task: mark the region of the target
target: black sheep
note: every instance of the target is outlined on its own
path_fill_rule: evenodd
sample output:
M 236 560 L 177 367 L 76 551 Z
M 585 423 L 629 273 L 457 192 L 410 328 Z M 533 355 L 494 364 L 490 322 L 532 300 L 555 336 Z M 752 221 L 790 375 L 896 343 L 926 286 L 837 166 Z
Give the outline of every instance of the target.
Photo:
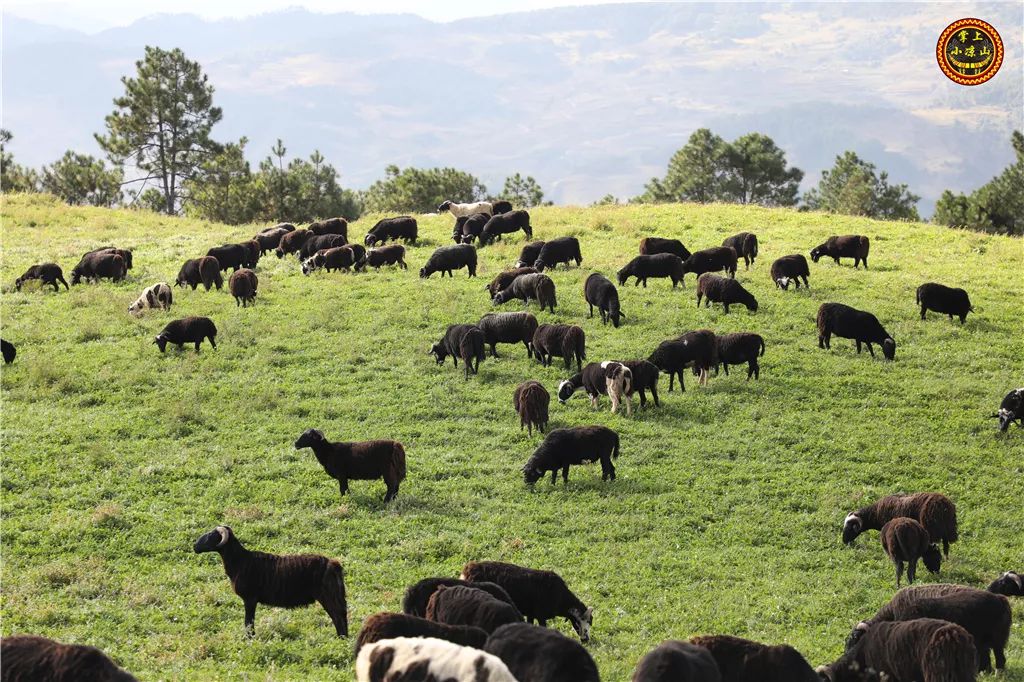
M 123 257 L 116 252 L 103 250 L 98 252 L 86 254 L 71 272 L 71 285 L 78 285 L 83 279 L 97 282 L 103 278 L 108 278 L 115 282 L 123 280 L 127 272 L 127 266 Z
M 737 255 L 737 259 L 742 256 L 745 264 L 745 269 L 749 269 L 749 265 L 753 264 L 758 254 L 758 240 L 756 234 L 748 232 L 742 232 L 725 239 L 722 244 L 723 247 L 729 247 L 733 248 Z
M 111 246 L 105 246 L 93 250 L 84 255 L 88 255 L 98 253 L 115 253 L 121 256 L 125 263 L 127 269 L 129 270 L 133 269 L 133 252 L 129 249 L 122 249 Z
M 478 581 L 472 584 L 460 578 L 441 577 L 425 578 L 408 587 L 403 597 L 402 608 L 405 614 L 421 617 L 425 617 L 428 601 L 439 586 L 469 586 L 486 591 L 494 597 L 515 607 L 515 603 L 503 587 L 491 582 L 482 582 Z
M 492 216 L 486 213 L 478 213 L 468 216 L 464 216 L 457 218 L 455 227 L 453 230 L 453 240 L 457 243 L 471 243 L 482 235 L 485 226 Z
M 518 276 L 526 274 L 534 274 L 538 271 L 532 267 L 518 267 L 514 269 L 503 271 L 496 276 L 485 289 L 488 291 L 492 299 L 501 291 L 509 287 Z
M 372 246 L 379 242 L 396 241 L 401 239 L 414 246 L 418 237 L 418 225 L 416 219 L 410 216 L 401 216 L 379 220 L 363 239 L 366 246 Z
M 246 257 L 243 263 L 243 267 L 251 269 L 254 269 L 257 265 L 263 252 L 262 251 L 259 241 L 255 240 L 251 240 L 240 244 L 246 251 Z
M 906 517 L 920 521 L 934 541 L 942 540 L 944 553 L 948 559 L 949 543 L 958 541 L 958 526 L 956 506 L 949 498 L 940 493 L 924 492 L 907 495 L 891 495 L 883 498 L 868 506 L 848 514 L 844 520 L 842 531 L 842 541 L 846 544 L 851 545 L 858 535 L 867 530 L 880 530 L 886 523 L 895 518 Z
M 510 285 L 503 290 L 498 292 L 492 299 L 492 303 L 497 306 L 513 299 L 520 299 L 524 304 L 531 300 L 536 300 L 542 312 L 546 307 L 553 313 L 557 304 L 555 284 L 551 278 L 542 273 L 522 274 L 513 280 Z
M 709 307 L 713 301 L 723 303 L 726 315 L 729 311 L 729 306 L 735 304 L 745 305 L 749 311 L 754 312 L 758 311 L 758 304 L 756 298 L 749 292 L 736 280 L 719 276 L 711 273 L 704 273 L 697 280 L 697 307 L 700 307 L 702 296 L 705 300 L 705 307 Z
M 369 249 L 366 253 L 365 259 L 358 263 L 357 268 L 365 270 L 368 266 L 379 270 L 382 265 L 397 265 L 402 269 L 409 269 L 404 260 L 406 251 L 405 247 L 399 244 L 392 244 L 381 247 Z
M 416 637 L 428 637 L 441 639 L 465 646 L 482 649 L 488 637 L 487 632 L 480 628 L 468 625 L 449 625 L 402 613 L 381 612 L 368 617 L 364 622 L 356 641 L 354 649 L 356 656 L 364 645 L 385 639 Z
M 456 243 L 463 243 L 463 238 L 462 228 L 469 216 L 458 216 L 456 219 L 452 232 L 452 241 Z
M 989 585 L 987 590 L 992 593 L 1010 596 L 1024 596 L 1024 576 L 1020 573 L 1012 571 L 1006 571 Z
M 272 227 L 266 228 L 252 237 L 259 245 L 261 255 L 265 255 L 267 252 L 275 250 L 280 244 L 281 240 L 285 234 L 295 231 L 294 225 L 287 223 L 282 223 Z
M 808 277 L 810 273 L 806 258 L 801 254 L 794 254 L 778 258 L 771 265 L 771 278 L 778 288 L 788 290 L 789 282 L 794 282 L 798 290 L 800 287 L 800 279 L 802 279 L 805 287 L 809 289 Z
M 615 480 L 615 469 L 611 459 L 618 457 L 620 449 L 619 437 L 617 433 L 603 426 L 587 426 L 551 430 L 522 468 L 526 484 L 533 484 L 545 475 L 547 471 L 551 471 L 552 485 L 556 482 L 558 470 L 562 471 L 563 481 L 567 483 L 570 465 L 578 465 L 600 460 L 602 468 L 602 480 Z
M 521 421 L 521 429 L 525 426 L 528 430 L 528 434 L 532 436 L 532 429 L 535 425 L 542 434 L 549 420 L 549 409 L 550 397 L 546 389 L 538 381 L 527 381 L 518 385 L 514 392 L 513 399 L 513 406 Z
M 683 376 L 683 369 L 692 368 L 700 376 L 699 385 L 706 385 L 711 368 L 716 366 L 719 361 L 716 335 L 708 329 L 685 333 L 676 339 L 662 342 L 647 360 L 669 375 L 670 379 L 669 392 L 673 390 L 674 377 L 679 376 L 681 390 L 685 391 Z
M 926 567 L 932 573 L 938 573 L 941 566 L 941 554 L 936 545 L 932 544 L 928 531 L 917 520 L 904 517 L 899 517 L 891 520 L 882 527 L 880 534 L 882 547 L 896 568 L 897 586 L 899 589 L 905 562 L 908 566 L 907 571 L 908 581 L 911 585 L 915 581 L 918 560 L 922 558 Z
M 921 308 L 921 320 L 925 319 L 927 310 L 948 315 L 951 322 L 954 315 L 959 317 L 962 325 L 964 324 L 968 313 L 973 311 L 968 294 L 964 289 L 948 287 L 937 283 L 926 283 L 917 288 L 916 295 L 916 302 Z
M 199 352 L 201 344 L 204 339 L 208 339 L 212 347 L 216 348 L 215 338 L 217 333 L 216 327 L 210 318 L 193 316 L 172 321 L 166 325 L 162 331 L 155 337 L 153 343 L 158 345 L 161 353 L 165 352 L 166 347 L 168 343 L 176 345 L 180 351 L 186 343 L 194 343 L 196 352 Z
M 429 599 L 426 611 L 426 619 L 450 625 L 462 625 L 478 627 L 489 633 L 501 626 L 510 623 L 522 622 L 523 616 L 515 606 L 496 598 L 489 593 L 469 585 L 465 586 L 451 586 L 439 585 Z
M 1000 420 L 999 430 L 1004 433 L 1014 421 L 1018 422 L 1020 426 L 1024 427 L 1024 386 L 1010 391 L 1002 400 L 998 411 L 994 416 Z
M 728 368 L 730 364 L 748 364 L 747 381 L 752 377 L 759 380 L 759 363 L 758 358 L 763 356 L 765 351 L 765 344 L 763 338 L 759 335 L 751 333 L 733 333 L 717 336 L 718 354 L 719 361 L 724 367 L 727 377 L 729 373 Z
M 7 340 L 0 339 L 0 349 L 2 349 L 2 356 L 5 364 L 10 364 L 15 360 L 17 352 L 15 346 Z
M 674 640 L 667 640 L 644 656 L 639 662 L 632 678 L 632 682 L 721 682 L 721 675 L 714 659 L 706 648 L 682 641 Z
M 655 237 L 648 237 L 640 241 L 639 251 L 640 255 L 653 255 L 661 253 L 666 253 L 674 255 L 685 261 L 692 254 L 678 239 L 670 239 Z
M 548 620 L 560 617 L 567 619 L 583 641 L 588 642 L 593 618 L 593 609 L 587 607 L 568 587 L 563 578 L 553 571 L 534 569 L 508 563 L 492 561 L 470 562 L 464 565 L 460 578 L 474 584 L 487 582 L 497 584 L 505 590 L 528 622 L 536 622 L 545 628 Z M 610 430 L 604 429 L 613 435 Z
M 594 305 L 598 307 L 603 325 L 610 319 L 615 329 L 619 327 L 620 319 L 625 317 L 620 308 L 620 304 L 617 290 L 615 286 L 610 280 L 600 273 L 592 273 L 584 283 L 584 296 L 589 306 L 589 318 L 593 317 Z
M 535 241 L 523 246 L 516 264 L 516 268 L 532 267 L 538 257 L 546 242 L 542 241 Z
M 327 474 L 339 482 L 339 489 L 342 496 L 347 494 L 349 480 L 371 480 L 382 479 L 388 488 L 382 502 L 388 503 L 397 496 L 400 484 L 406 477 L 406 454 L 401 443 L 393 440 L 375 440 L 359 442 L 329 442 L 320 430 L 308 429 L 294 442 L 295 449 L 310 448 Z
M 446 272 L 449 277 L 453 277 L 453 271 L 466 267 L 469 277 L 476 277 L 477 255 L 475 247 L 469 244 L 460 244 L 440 247 L 435 250 L 419 273 L 420 278 L 427 278 L 435 272 L 441 272 L 442 278 Z
M 600 682 L 597 666 L 589 653 L 578 643 L 556 631 L 524 623 L 514 623 L 500 626 L 488 637 L 484 650 L 502 660 L 516 679 L 532 682 Z
M 735 250 L 730 247 L 714 247 L 693 253 L 684 263 L 683 273 L 694 273 L 698 276 L 708 272 L 714 273 L 724 270 L 734 279 L 737 268 L 737 255 Z
M 228 283 L 229 291 L 236 301 L 236 306 L 241 305 L 246 308 L 248 304 L 254 303 L 257 294 L 258 280 L 257 275 L 251 269 L 243 268 L 232 273 Z
M 577 370 L 582 372 L 582 361 L 586 360 L 585 341 L 585 332 L 581 327 L 573 325 L 553 324 L 545 324 L 539 326 L 534 334 L 532 343 L 534 355 L 544 366 L 550 366 L 554 356 L 562 357 L 566 368 L 569 369 L 574 359 L 577 365 Z
M 306 229 L 290 231 L 282 236 L 276 249 L 275 254 L 279 259 L 289 254 L 298 252 L 302 247 L 306 241 L 315 236 L 312 232 Z
M 315 255 L 319 251 L 343 246 L 347 244 L 347 240 L 344 236 L 335 234 L 325 234 L 323 235 L 315 235 L 306 240 L 298 252 L 299 260 L 304 261 Z
M 840 337 L 854 339 L 856 343 L 857 354 L 861 353 L 861 344 L 866 344 L 871 356 L 874 357 L 873 344 L 881 344 L 884 357 L 888 360 L 893 360 L 896 352 L 896 343 L 892 337 L 882 326 L 873 314 L 838 303 L 824 303 L 819 308 L 816 321 L 819 334 L 819 348 L 830 349 L 830 341 L 833 334 Z
M 648 278 L 671 278 L 673 287 L 682 282 L 685 274 L 684 263 L 677 255 L 665 253 L 637 256 L 617 272 L 618 284 L 625 285 L 631 276 L 636 278 L 635 286 L 642 284 L 646 288 Z
M 450 325 L 440 341 L 432 345 L 428 353 L 433 355 L 438 365 L 442 365 L 447 357 L 451 356 L 454 364 L 457 369 L 459 357 L 464 361 L 464 376 L 468 380 L 470 371 L 475 374 L 478 372 L 479 364 L 485 357 L 485 338 L 483 333 L 476 325 L 466 324 Z
M 541 272 L 548 267 L 554 269 L 559 263 L 563 263 L 568 267 L 570 261 L 575 261 L 578 268 L 582 264 L 582 259 L 579 241 L 576 237 L 567 236 L 558 238 L 545 242 L 538 254 L 533 264 L 537 271 Z
M 221 246 L 209 249 L 206 255 L 216 258 L 222 271 L 226 271 L 230 268 L 236 271 L 245 265 L 249 258 L 249 254 L 247 248 L 240 244 L 226 244 Z
M 290 555 L 276 555 L 246 549 L 238 540 L 229 526 L 220 526 L 198 538 L 194 546 L 195 553 L 216 552 L 221 555 L 225 570 L 235 592 L 243 601 L 245 608 L 245 627 L 251 637 L 254 633 L 255 610 L 258 604 L 288 608 L 293 608 L 319 602 L 331 618 L 339 637 L 348 636 L 346 595 L 343 569 L 338 561 L 323 556 L 310 554 Z
M 868 268 L 867 260 L 870 246 L 869 238 L 861 235 L 846 235 L 844 236 L 830 236 L 825 242 L 811 250 L 810 255 L 813 262 L 817 263 L 821 257 L 831 257 L 838 266 L 841 257 L 854 258 L 855 269 L 861 261 Z
M 499 200 L 492 202 L 492 214 L 501 214 L 509 212 L 513 210 L 511 202 L 504 200 Z
M 44 637 L 29 635 L 17 635 L 0 638 L 0 659 L 3 663 L 2 682 L 136 682 L 136 678 L 116 665 L 113 661 L 97 648 L 83 645 L 65 644 Z
M 207 256 L 197 259 L 186 260 L 177 275 L 176 286 L 191 286 L 193 292 L 202 283 L 206 291 L 210 290 L 211 286 L 215 286 L 219 290 L 223 287 L 223 281 L 220 265 L 215 257 Z
M 645 406 L 647 401 L 645 392 L 650 389 L 655 407 L 660 405 L 657 393 L 660 372 L 657 366 L 646 360 L 620 361 L 630 370 L 633 378 L 632 383 L 633 391 L 639 393 L 641 407 Z
M 25 273 L 14 281 L 16 290 L 20 291 L 23 283 L 30 280 L 40 280 L 45 284 L 52 285 L 55 291 L 59 291 L 58 282 L 62 283 L 69 290 L 69 286 L 63 275 L 61 268 L 56 263 L 44 263 L 34 265 L 27 269 Z
M 313 234 L 318 235 L 334 234 L 342 236 L 347 239 L 348 229 L 348 221 L 342 217 L 336 217 L 328 219 L 314 222 L 307 227 Z
M 339 270 L 349 271 L 356 263 L 352 250 L 346 246 L 338 246 L 319 250 L 301 263 L 302 274 L 307 275 L 322 268 L 327 272 Z
M 692 644 L 703 647 L 708 650 L 714 659 L 721 675 L 722 682 L 820 682 L 819 676 L 798 651 L 789 645 L 768 645 L 728 635 L 697 636 L 689 640 Z
M 499 239 L 505 234 L 513 233 L 522 230 L 529 239 L 533 236 L 529 213 L 525 210 L 515 210 L 505 213 L 492 215 L 483 228 L 479 236 L 480 245 L 485 245 Z
M 526 349 L 528 358 L 532 357 L 533 351 L 533 337 L 538 327 L 538 321 L 532 313 L 524 312 L 511 312 L 509 313 L 487 313 L 478 321 L 477 326 L 483 333 L 485 344 L 490 345 L 492 357 L 498 357 L 495 346 L 499 343 L 523 343 Z

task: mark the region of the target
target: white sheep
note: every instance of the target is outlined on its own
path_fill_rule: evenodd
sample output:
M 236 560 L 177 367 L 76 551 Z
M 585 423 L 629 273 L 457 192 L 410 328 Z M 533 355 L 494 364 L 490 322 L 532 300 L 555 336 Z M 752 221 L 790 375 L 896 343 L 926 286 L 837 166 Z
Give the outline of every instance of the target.
M 357 657 L 356 672 L 358 682 L 386 679 L 407 679 L 402 675 L 417 665 L 426 665 L 425 675 L 416 679 L 467 680 L 485 679 L 489 682 L 518 682 L 506 665 L 497 657 L 474 648 L 462 646 L 443 640 L 432 638 L 395 638 L 382 640 L 362 646 Z
M 489 202 L 463 203 L 454 203 L 448 199 L 438 206 L 438 213 L 443 213 L 447 211 L 457 218 L 459 217 L 468 216 L 478 213 L 493 214 L 493 205 Z
M 128 307 L 128 312 L 135 316 L 141 315 L 143 310 L 147 308 L 154 309 L 158 307 L 164 310 L 168 310 L 172 303 L 172 291 L 168 284 L 164 282 L 159 282 L 145 289 L 136 301 Z

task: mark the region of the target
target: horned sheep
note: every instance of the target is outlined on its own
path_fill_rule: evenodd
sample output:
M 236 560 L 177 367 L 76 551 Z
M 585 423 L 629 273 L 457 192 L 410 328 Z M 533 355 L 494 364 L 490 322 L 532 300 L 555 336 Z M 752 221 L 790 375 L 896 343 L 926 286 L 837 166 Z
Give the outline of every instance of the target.
M 992 593 L 1010 596 L 1024 596 L 1024 574 L 1012 571 L 1006 571 L 989 585 L 987 590 Z
M 501 291 L 509 287 L 519 275 L 538 273 L 536 269 L 532 267 L 518 267 L 514 269 L 504 271 L 495 276 L 493 280 L 485 287 L 492 299 Z

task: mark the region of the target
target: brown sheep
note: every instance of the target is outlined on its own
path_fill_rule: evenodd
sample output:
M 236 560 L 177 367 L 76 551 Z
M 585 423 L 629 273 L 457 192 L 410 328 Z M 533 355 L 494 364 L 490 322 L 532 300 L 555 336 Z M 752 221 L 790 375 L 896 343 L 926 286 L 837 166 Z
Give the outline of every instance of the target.
M 537 381 L 528 381 L 519 384 L 515 390 L 513 398 L 513 407 L 520 418 L 521 428 L 527 427 L 529 433 L 532 437 L 532 429 L 535 425 L 542 434 L 547 426 L 550 396 L 544 387 Z

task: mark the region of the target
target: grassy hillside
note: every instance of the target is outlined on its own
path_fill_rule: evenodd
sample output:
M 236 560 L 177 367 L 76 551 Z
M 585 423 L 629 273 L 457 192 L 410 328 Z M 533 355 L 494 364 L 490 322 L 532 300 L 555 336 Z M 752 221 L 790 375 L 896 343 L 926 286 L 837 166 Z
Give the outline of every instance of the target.
M 582 324 L 590 360 L 646 357 L 660 341 L 697 328 L 757 331 L 768 341 L 759 383 L 721 374 L 703 389 L 689 376 L 685 395 L 661 385 L 662 407 L 627 417 L 592 411 L 585 397 L 552 407 L 552 426 L 607 424 L 623 437 L 617 482 L 602 484 L 598 465 L 573 469 L 569 485 L 525 487 L 519 469 L 540 440 L 521 431 L 510 407 L 513 387 L 529 377 L 542 381 L 553 395 L 566 370 L 527 361 L 521 347 L 503 346 L 468 382 L 449 365 L 438 368 L 425 352 L 450 323 L 475 321 L 491 308 L 482 286 L 517 257 L 522 237 L 482 250 L 478 279 L 418 279 L 415 273 L 434 247 L 449 242 L 451 216 L 421 216 L 422 245 L 409 250 L 410 271 L 302 276 L 295 258 L 261 260 L 258 304 L 238 309 L 228 293 L 176 290 L 173 310 L 131 319 L 125 309 L 146 284 L 174 278 L 182 260 L 254 233 L 256 226 L 231 227 L 134 212 L 68 208 L 41 197 L 11 197 L 3 202 L 2 335 L 18 345 L 18 359 L 2 373 L 3 634 L 30 632 L 99 646 L 143 679 L 351 679 L 352 640 L 337 640 L 320 607 L 290 611 L 259 607 L 254 642 L 243 638 L 243 609 L 215 556 L 192 553 L 194 539 L 219 524 L 229 524 L 248 547 L 273 552 L 318 552 L 342 559 L 346 569 L 352 633 L 373 612 L 398 609 L 404 587 L 423 576 L 456 575 L 467 559 L 497 559 L 557 570 L 595 613 L 591 650 L 606 680 L 626 680 L 639 656 L 665 638 L 716 632 L 796 645 L 814 665 L 837 658 L 851 626 L 869 615 L 894 592 L 894 574 L 873 532 L 846 549 L 838 536 L 845 513 L 880 496 L 899 491 L 942 490 L 958 503 L 961 531 L 941 578 L 981 586 L 1005 569 L 1024 569 L 1024 430 L 999 435 L 991 415 L 1007 390 L 1024 383 L 1020 287 L 1024 253 L 1022 241 L 930 226 L 730 206 L 547 208 L 532 211 L 537 239 L 574 234 L 583 243 L 584 268 L 555 271 L 560 306 L 539 320 Z M 760 312 L 696 309 L 693 275 L 682 291 L 661 280 L 620 289 L 627 323 L 618 330 L 587 318 L 581 283 L 595 269 L 610 275 L 635 254 L 641 236 L 677 236 L 692 249 L 713 246 L 740 229 L 758 232 L 762 256 L 739 280 L 760 299 Z M 410 474 L 393 506 L 382 507 L 383 483 L 355 482 L 344 500 L 308 450 L 293 450 L 297 435 L 318 426 L 332 439 L 396 438 L 406 444 Z M 54 259 L 68 273 L 84 250 L 111 243 L 135 249 L 135 267 L 126 283 L 15 293 L 11 283 L 30 264 Z M 817 349 L 814 315 L 824 300 L 873 310 L 899 344 L 895 363 L 855 354 L 851 341 L 835 340 L 831 352 Z M 777 291 L 767 273 L 774 257 L 807 250 L 833 233 L 865 233 L 872 239 L 870 271 L 824 261 L 812 267 L 810 291 Z M 168 320 L 191 314 L 211 316 L 219 328 L 218 350 L 159 353 L 150 340 Z M 935 315 L 919 321 L 913 290 L 925 280 L 967 287 L 977 312 L 964 327 Z M 1024 604 L 1017 600 L 1006 681 L 1024 681 Z M 361 238 L 373 216 L 350 227 Z

